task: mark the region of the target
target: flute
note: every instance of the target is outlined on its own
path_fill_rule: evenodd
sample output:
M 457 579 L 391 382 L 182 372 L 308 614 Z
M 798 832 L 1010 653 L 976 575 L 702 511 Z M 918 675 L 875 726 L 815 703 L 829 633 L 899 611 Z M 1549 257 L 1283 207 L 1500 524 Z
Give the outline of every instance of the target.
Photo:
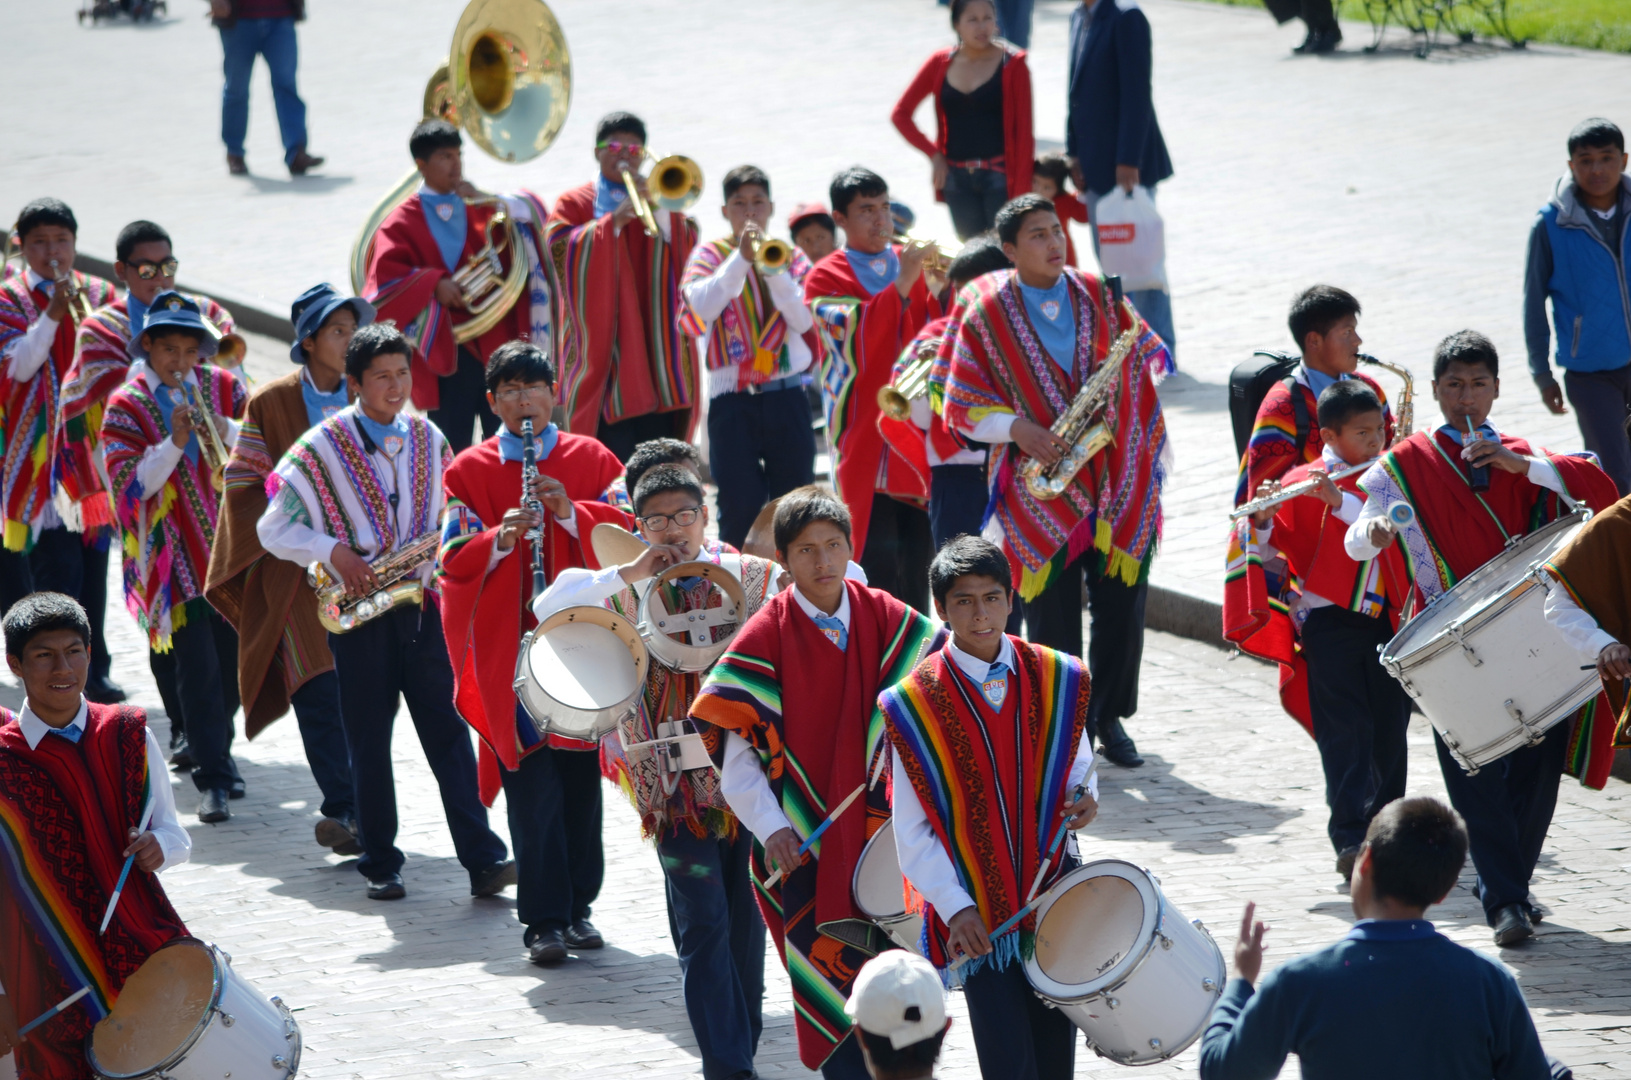
M 1230 520 L 1234 521 L 1263 511 L 1300 496 L 1311 493 L 1318 485 L 1318 481 L 1312 478 L 1284 488 L 1274 494 L 1260 497 L 1244 503 L 1230 513 Z M 1328 474 L 1328 478 L 1333 482 L 1362 472 L 1371 466 L 1375 459 Z

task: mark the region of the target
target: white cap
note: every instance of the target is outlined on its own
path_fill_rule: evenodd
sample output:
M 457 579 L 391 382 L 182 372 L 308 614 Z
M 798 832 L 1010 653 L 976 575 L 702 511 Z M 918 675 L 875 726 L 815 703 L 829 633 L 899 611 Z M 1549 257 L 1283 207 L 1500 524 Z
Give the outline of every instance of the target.
M 939 974 L 930 962 L 917 954 L 901 950 L 890 950 L 868 961 L 858 974 L 845 1009 L 847 1015 L 862 1029 L 872 1035 L 888 1038 L 892 1047 L 897 1050 L 935 1036 L 945 1027 L 947 1019 L 944 989 Z

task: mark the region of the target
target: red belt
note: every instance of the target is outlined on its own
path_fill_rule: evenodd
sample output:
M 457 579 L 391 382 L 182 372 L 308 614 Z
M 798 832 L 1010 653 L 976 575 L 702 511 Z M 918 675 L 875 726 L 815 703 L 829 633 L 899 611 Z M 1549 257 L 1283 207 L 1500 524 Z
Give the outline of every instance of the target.
M 1005 171 L 1005 155 L 1000 155 L 990 159 L 977 159 L 962 161 L 946 161 L 949 168 L 966 170 L 971 172 L 984 169 L 999 171 Z

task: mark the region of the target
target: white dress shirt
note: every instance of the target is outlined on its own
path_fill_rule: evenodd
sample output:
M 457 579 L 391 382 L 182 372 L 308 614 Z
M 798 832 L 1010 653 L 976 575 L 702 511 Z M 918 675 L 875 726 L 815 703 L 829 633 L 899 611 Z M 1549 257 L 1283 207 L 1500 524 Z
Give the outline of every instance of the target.
M 898 858 L 904 875 L 935 909 L 944 922 L 975 903 L 961 882 L 949 855 L 928 820 L 899 755 L 895 755 L 893 763 L 893 802 L 894 832 Z M 949 641 L 946 647 L 949 656 L 962 671 L 978 684 L 987 680 L 992 665 L 960 649 Z M 1085 730 L 1068 776 L 1067 792 L 1083 781 L 1095 758 L 1090 738 Z M 1010 639 L 1004 636 L 995 664 L 1005 665 L 1011 674 L 1016 668 L 1016 656 Z M 1097 799 L 1098 779 L 1096 773 L 1088 784 L 1089 794 Z
M 706 325 L 706 331 L 698 340 L 699 357 L 706 359 L 715 323 L 731 302 L 741 296 L 753 271 L 753 264 L 737 246 L 710 277 L 682 287 L 685 299 L 692 310 Z M 802 290 L 789 271 L 763 276 L 764 287 L 786 323 L 789 369 L 783 377 L 803 372 L 811 366 L 812 356 L 803 334 L 813 326 L 813 315 L 804 303 Z M 705 371 L 710 398 L 737 391 L 740 364 L 732 364 L 722 368 Z
M 49 317 L 42 311 L 40 316 L 24 333 L 7 344 L 4 354 L 7 361 L 7 374 L 14 381 L 22 382 L 31 379 L 46 362 L 59 325 L 58 321 Z M 41 276 L 30 267 L 25 267 L 24 276 L 29 289 L 41 289 L 48 297 L 54 294 L 55 282 Z
M 143 498 L 151 498 L 161 490 L 185 455 L 185 445 L 177 446 L 172 438 L 166 437 L 145 450 L 137 466 L 137 479 Z M 132 380 L 141 379 L 149 395 L 157 399 L 157 389 L 164 382 L 145 360 L 136 360 L 130 367 L 128 378 Z M 238 422 L 223 416 L 229 430 L 223 440 L 229 452 L 236 444 L 242 426 Z M 195 400 L 199 400 L 200 386 L 195 370 L 188 372 L 183 381 Z M 208 434 L 200 430 L 195 437 L 202 442 Z
M 987 451 L 983 448 L 960 448 L 949 457 L 943 458 L 939 455 L 932 441 L 927 435 L 932 423 L 934 414 L 929 398 L 925 395 L 910 400 L 910 419 L 914 425 L 925 432 L 925 447 L 930 468 L 945 465 L 985 465 Z M 1009 416 L 1007 427 L 1011 427 L 1012 414 L 1004 414 Z
M 1565 641 L 1584 656 L 1594 659 L 1608 646 L 1618 643 L 1615 637 L 1602 629 L 1593 617 L 1577 605 L 1566 588 L 1547 578 L 1547 597 L 1544 607 L 1545 619 L 1564 636 Z

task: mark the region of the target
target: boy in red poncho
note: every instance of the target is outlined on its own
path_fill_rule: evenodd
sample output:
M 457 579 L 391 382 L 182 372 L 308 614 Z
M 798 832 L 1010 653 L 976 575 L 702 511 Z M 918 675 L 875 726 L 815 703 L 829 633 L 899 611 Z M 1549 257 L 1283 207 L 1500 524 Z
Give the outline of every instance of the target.
M 14 1050 L 19 1080 L 92 1080 L 84 1046 L 93 1025 L 107 1015 L 126 979 L 158 948 L 187 933 L 155 875 L 190 858 L 190 838 L 178 821 L 164 758 L 140 708 L 91 704 L 82 697 L 89 670 L 90 627 L 85 611 L 68 596 L 41 592 L 23 599 L 6 612 L 3 627 L 8 666 L 27 694 L 20 715 L 0 707 L 0 1060 Z M 19 1040 L 18 1029 L 83 987 L 90 993 Z M 127 855 L 136 859 L 106 932 L 98 932 Z M 145 832 L 137 829 L 150 805 L 153 810 Z
M 1356 560 L 1370 560 L 1396 539 L 1386 513 L 1393 502 L 1409 502 L 1416 520 L 1397 531 L 1419 606 L 1431 601 L 1501 552 L 1509 541 L 1556 519 L 1571 501 L 1601 511 L 1617 500 L 1613 481 L 1587 457 L 1549 453 L 1515 437 L 1501 434 L 1487 418 L 1499 392 L 1498 357 L 1494 344 L 1476 331 L 1461 331 L 1442 340 L 1435 351 L 1432 390 L 1446 421 L 1438 430 L 1418 432 L 1395 446 L 1359 480 L 1367 502 L 1345 535 L 1345 551 Z M 1507 946 L 1528 938 L 1540 916 L 1528 899 L 1529 884 L 1550 824 L 1561 773 L 1567 768 L 1595 788 L 1606 782 L 1611 757 L 1612 717 L 1602 698 L 1581 710 L 1576 721 L 1554 725 L 1537 744 L 1521 747 L 1470 775 L 1454 758 L 1440 735 L 1434 739 L 1449 799 L 1467 823 L 1480 898 L 1497 944 Z
M 518 917 L 525 927 L 524 943 L 533 962 L 552 963 L 565 959 L 567 949 L 599 948 L 604 942 L 587 918 L 603 877 L 602 814 L 598 745 L 554 736 L 545 741 L 519 705 L 513 686 L 519 638 L 538 623 L 529 606 L 534 594 L 532 543 L 522 534 L 541 529 L 546 583 L 567 568 L 583 566 L 591 531 L 598 522 L 626 523 L 623 511 L 599 499 L 623 471 L 616 457 L 593 437 L 559 431 L 548 419 L 555 406 L 555 370 L 540 347 L 524 342 L 510 342 L 494 351 L 487 368 L 488 401 L 503 425 L 498 434 L 458 454 L 446 473 L 447 504 L 441 557 L 442 619 L 454 676 L 457 709 L 483 739 L 479 772 L 482 795 L 489 805 L 502 784 L 516 857 Z M 533 421 L 539 475 L 532 492 L 546 508 L 541 519 L 522 505 L 523 421 Z
M 894 364 L 907 344 L 940 310 L 925 282 L 924 268 L 932 248 L 918 244 L 896 245 L 887 184 L 878 174 L 857 166 L 836 174 L 829 188 L 833 216 L 845 233 L 846 245 L 820 261 L 805 280 L 805 298 L 814 313 L 822 344 L 821 378 L 836 492 L 850 509 L 859 561 L 873 586 L 927 611 L 926 570 L 933 551 L 927 514 L 928 464 L 920 442 L 887 443 L 879 428 L 878 392 L 891 381 Z

